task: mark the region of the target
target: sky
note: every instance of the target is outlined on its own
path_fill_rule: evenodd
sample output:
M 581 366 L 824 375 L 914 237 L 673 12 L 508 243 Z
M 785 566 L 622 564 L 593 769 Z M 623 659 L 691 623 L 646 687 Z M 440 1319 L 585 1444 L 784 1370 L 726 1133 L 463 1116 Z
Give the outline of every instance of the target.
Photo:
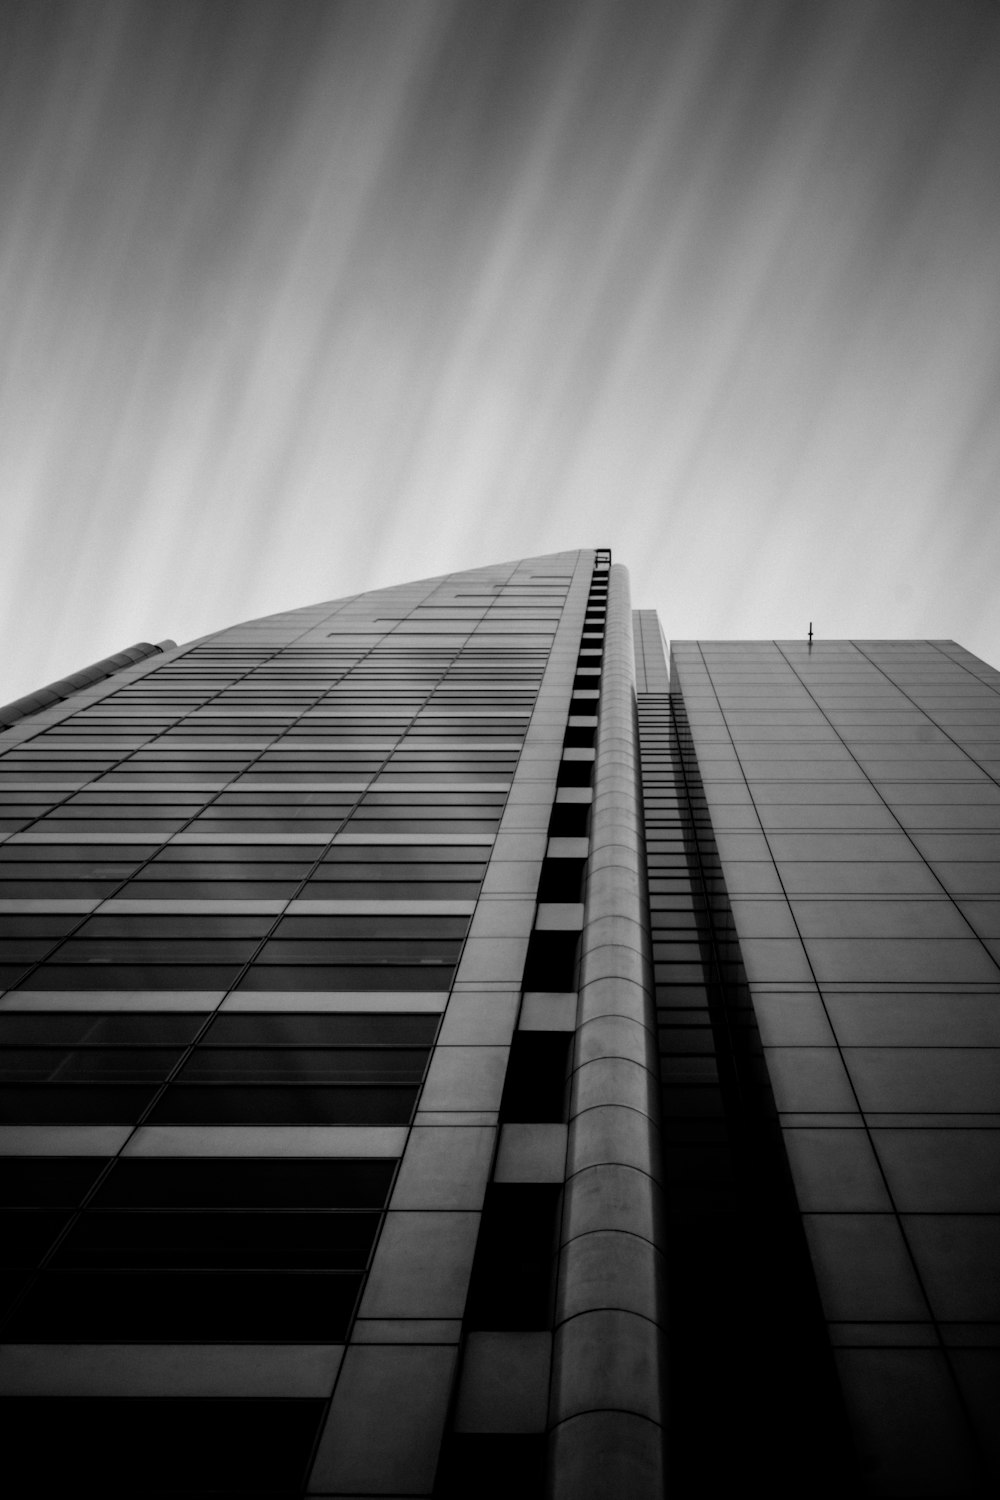
M 578 546 L 607 546 L 630 569 L 634 605 L 659 610 L 667 636 L 718 638 L 861 637 L 950 637 L 1000 666 L 1000 3 L 990 0 L 0 0 L 0 703 L 141 640 L 183 642 L 239 620 L 425 576 Z

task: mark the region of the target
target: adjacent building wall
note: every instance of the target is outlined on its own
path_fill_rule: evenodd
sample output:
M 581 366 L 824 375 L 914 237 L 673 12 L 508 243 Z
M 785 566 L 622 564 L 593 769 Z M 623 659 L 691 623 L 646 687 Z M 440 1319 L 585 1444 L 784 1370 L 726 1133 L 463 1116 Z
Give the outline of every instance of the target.
M 673 642 L 671 683 L 686 716 L 789 1163 L 853 1432 L 863 1488 L 874 1494 L 985 1494 L 996 1465 L 996 1428 L 1000 1149 L 1000 943 L 997 924 L 1000 835 L 1000 675 L 949 642 Z

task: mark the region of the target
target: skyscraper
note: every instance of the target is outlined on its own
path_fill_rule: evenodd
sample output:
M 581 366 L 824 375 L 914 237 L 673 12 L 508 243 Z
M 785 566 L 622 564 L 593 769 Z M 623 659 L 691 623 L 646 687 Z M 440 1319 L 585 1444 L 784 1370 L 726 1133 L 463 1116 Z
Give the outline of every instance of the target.
M 141 647 L 12 708 L 0 741 L 4 1124 L 0 1130 L 10 1279 L 0 1371 L 23 1494 L 85 1488 L 132 1494 L 657 1496 L 712 1493 L 753 1482 L 783 1494 L 976 1494 L 990 1491 L 997 1362 L 1000 675 L 949 642 L 674 643 L 670 671 L 657 616 L 631 610 L 626 572 L 593 548 L 478 569 L 256 620 L 182 647 Z

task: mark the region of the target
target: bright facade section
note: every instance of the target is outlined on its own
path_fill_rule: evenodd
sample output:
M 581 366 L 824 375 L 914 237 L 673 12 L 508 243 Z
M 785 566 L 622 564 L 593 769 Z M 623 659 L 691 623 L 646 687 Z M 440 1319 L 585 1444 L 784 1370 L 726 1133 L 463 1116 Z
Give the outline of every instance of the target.
M 103 1494 L 648 1500 L 759 1488 L 779 1495 L 974 1495 L 994 1492 L 1000 1200 L 1000 676 L 949 642 L 674 643 L 670 670 L 657 616 L 631 610 L 626 571 L 592 548 L 474 570 L 273 616 L 126 664 L 78 691 L 61 683 L 0 736 L 0 1026 L 4 1074 L 0 1153 L 7 1275 L 0 1365 L 8 1465 L 34 1477 L 22 1492 Z

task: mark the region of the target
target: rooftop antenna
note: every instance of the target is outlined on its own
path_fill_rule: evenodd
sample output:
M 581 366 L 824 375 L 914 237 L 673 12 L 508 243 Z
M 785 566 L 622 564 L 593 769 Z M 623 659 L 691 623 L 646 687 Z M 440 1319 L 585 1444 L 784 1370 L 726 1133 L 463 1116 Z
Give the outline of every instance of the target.
M 810 648 L 813 640 L 813 626 L 811 621 L 809 622 L 808 637 L 808 641 Z

